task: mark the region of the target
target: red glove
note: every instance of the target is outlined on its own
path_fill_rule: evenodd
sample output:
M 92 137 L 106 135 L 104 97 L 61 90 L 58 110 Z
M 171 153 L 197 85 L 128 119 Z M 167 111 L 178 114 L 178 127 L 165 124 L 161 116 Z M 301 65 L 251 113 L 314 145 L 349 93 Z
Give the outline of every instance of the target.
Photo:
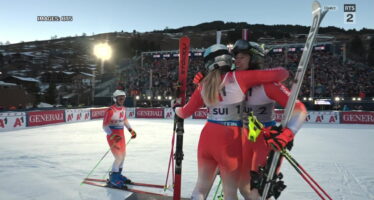
M 114 140 L 116 143 L 120 141 L 122 138 L 121 136 L 114 134 L 112 134 L 110 138 L 110 140 Z
M 127 130 L 131 133 L 132 136 L 130 137 L 133 139 L 135 139 L 137 134 L 136 133 L 133 129 L 130 128 L 130 129 Z
M 291 142 L 293 141 L 294 135 L 292 131 L 290 129 L 286 128 L 282 129 L 281 127 L 272 126 L 272 127 L 263 128 L 262 130 L 262 134 L 264 134 L 264 137 L 268 145 L 274 148 L 276 149 L 274 150 L 281 151 L 284 147 L 292 148 L 287 146 L 292 144 Z
M 198 72 L 195 76 L 193 80 L 193 83 L 197 85 L 199 84 L 204 77 L 204 74 L 202 72 Z

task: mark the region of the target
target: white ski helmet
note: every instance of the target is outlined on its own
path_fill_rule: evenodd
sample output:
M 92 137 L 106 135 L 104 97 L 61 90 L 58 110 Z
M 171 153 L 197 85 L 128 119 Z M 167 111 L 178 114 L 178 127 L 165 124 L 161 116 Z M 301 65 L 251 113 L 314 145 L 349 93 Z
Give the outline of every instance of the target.
M 216 44 L 209 47 L 204 51 L 204 56 L 203 54 L 205 68 L 209 71 L 211 71 L 215 69 L 219 69 L 223 71 L 228 71 L 231 69 L 232 65 L 232 57 L 228 50 L 228 48 L 224 45 L 220 44 Z
M 116 101 L 116 97 L 121 96 L 125 96 L 126 98 L 126 93 L 122 90 L 115 90 L 115 92 L 113 94 L 113 99 L 115 103 Z

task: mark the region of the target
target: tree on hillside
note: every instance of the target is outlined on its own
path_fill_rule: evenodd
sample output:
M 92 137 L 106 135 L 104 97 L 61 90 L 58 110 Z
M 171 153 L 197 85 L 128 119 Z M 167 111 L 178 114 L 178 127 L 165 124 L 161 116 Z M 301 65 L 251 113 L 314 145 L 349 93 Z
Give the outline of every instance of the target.
M 49 87 L 46 93 L 46 102 L 52 105 L 56 104 L 57 92 L 56 85 L 53 81 L 52 83 L 50 83 Z
M 234 44 L 236 40 L 237 40 L 242 38 L 242 30 L 236 30 L 234 31 L 229 31 L 227 34 L 227 39 L 225 38 L 223 39 L 226 39 L 221 42 L 223 43 L 230 43 Z
M 368 56 L 367 62 L 369 66 L 371 66 L 374 70 L 374 37 L 372 37 L 370 41 Z
M 130 39 L 129 46 L 130 52 L 129 52 L 131 56 L 136 56 L 134 55 L 141 53 L 139 52 L 152 51 L 157 51 L 161 50 L 160 47 L 160 42 L 162 41 L 157 42 L 153 41 L 148 38 L 143 38 L 139 35 L 137 35 L 137 36 Z

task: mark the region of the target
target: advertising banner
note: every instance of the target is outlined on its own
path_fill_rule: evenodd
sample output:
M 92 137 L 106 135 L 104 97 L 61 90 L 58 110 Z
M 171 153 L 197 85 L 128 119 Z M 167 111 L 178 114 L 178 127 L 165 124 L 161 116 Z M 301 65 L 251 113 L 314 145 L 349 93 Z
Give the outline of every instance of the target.
M 65 122 L 64 116 L 65 112 L 64 110 L 53 110 L 49 111 L 36 111 L 28 112 L 27 115 L 27 122 L 28 122 L 27 126 L 38 126 L 42 125 L 58 123 Z
M 199 110 L 195 111 L 192 117 L 194 119 L 206 119 L 207 117 L 207 112 L 208 112 L 206 108 L 200 108 Z
M 105 111 L 108 109 L 106 108 L 94 108 L 90 110 L 91 112 L 91 119 L 99 119 L 104 117 Z
M 342 112 L 341 121 L 344 124 L 374 124 L 374 112 Z
M 126 117 L 129 118 L 135 118 L 135 109 L 136 108 L 132 107 L 127 108 L 126 106 Z
M 25 128 L 26 126 L 26 113 L 24 112 L 6 112 L 4 113 L 0 113 L 0 132 L 3 131 L 7 131 Z
M 164 118 L 164 109 L 162 108 L 136 108 L 136 118 Z
M 85 121 L 90 120 L 90 109 L 69 109 L 65 110 L 65 118 L 66 122 L 74 122 Z

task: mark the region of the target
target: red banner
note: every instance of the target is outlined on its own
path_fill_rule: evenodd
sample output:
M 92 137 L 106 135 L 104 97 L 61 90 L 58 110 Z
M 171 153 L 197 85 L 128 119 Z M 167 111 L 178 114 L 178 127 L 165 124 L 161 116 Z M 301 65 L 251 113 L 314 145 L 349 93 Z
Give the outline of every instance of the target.
M 374 112 L 342 112 L 341 121 L 341 123 L 350 124 L 374 124 Z
M 137 108 L 136 111 L 136 118 L 164 118 L 164 109 L 162 108 Z
M 103 118 L 105 113 L 105 111 L 109 108 L 101 108 L 97 109 L 91 109 L 91 119 L 96 119 Z
M 63 110 L 55 110 L 51 111 L 40 111 L 28 112 L 27 115 L 28 126 L 38 126 L 42 125 L 58 123 L 65 122 L 64 115 L 65 111 Z
M 200 109 L 194 112 L 192 118 L 195 119 L 206 119 L 207 117 L 207 109 L 205 108 L 201 108 L 203 109 Z

